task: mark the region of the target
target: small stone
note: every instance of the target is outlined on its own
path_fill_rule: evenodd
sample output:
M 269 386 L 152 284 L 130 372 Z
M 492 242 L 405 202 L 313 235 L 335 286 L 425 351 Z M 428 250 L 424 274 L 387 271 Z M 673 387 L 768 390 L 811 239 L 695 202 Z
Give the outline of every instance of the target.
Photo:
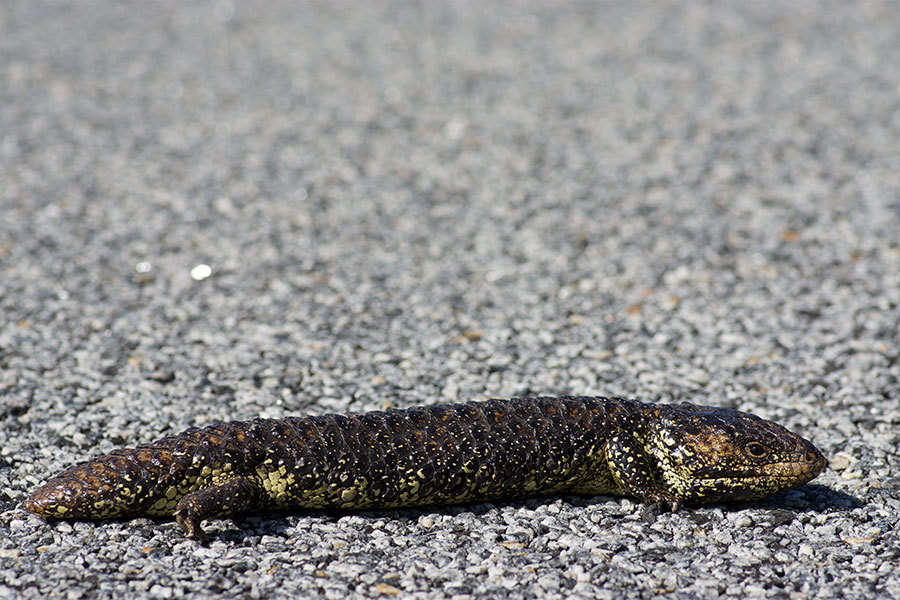
M 434 526 L 434 521 L 432 517 L 425 515 L 418 518 L 418 525 L 425 529 L 429 529 Z
M 391 596 L 395 596 L 401 593 L 401 590 L 391 585 L 384 583 L 379 583 L 374 586 L 375 593 L 385 595 Z
M 829 462 L 829 466 L 836 471 L 841 471 L 845 469 L 850 465 L 852 461 L 852 457 L 844 453 L 838 453 L 833 456 Z
M 738 518 L 734 520 L 734 525 L 738 527 L 748 527 L 753 524 L 753 520 L 747 514 L 741 514 Z

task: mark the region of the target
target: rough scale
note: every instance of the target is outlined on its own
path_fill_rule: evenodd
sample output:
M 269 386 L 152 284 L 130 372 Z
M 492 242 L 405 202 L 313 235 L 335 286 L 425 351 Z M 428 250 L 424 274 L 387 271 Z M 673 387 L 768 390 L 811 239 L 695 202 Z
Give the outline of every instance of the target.
M 95 519 L 144 515 L 174 516 L 189 537 L 202 536 L 201 520 L 266 509 L 357 509 L 456 503 L 559 493 L 629 495 L 648 503 L 693 504 L 757 499 L 806 483 L 823 471 L 827 461 L 810 442 L 774 423 L 736 410 L 683 404 L 665 405 L 598 396 L 494 400 L 345 415 L 332 415 L 222 423 L 194 429 L 134 448 L 119 450 L 67 468 L 32 493 L 24 507 L 45 518 Z

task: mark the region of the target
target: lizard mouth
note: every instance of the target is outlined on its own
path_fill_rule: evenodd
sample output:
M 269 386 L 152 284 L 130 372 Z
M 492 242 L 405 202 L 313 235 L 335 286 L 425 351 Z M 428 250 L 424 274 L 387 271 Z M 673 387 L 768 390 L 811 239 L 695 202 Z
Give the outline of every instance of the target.
M 695 477 L 707 484 L 716 483 L 740 482 L 744 485 L 751 485 L 758 482 L 761 486 L 767 482 L 777 482 L 777 486 L 764 486 L 785 489 L 805 484 L 815 478 L 828 466 L 825 458 L 820 456 L 818 460 L 811 463 L 807 462 L 796 462 L 774 463 L 760 467 L 749 467 L 745 470 L 732 470 L 726 471 L 718 470 L 714 472 L 696 473 Z
M 803 485 L 814 479 L 826 468 L 827 462 L 822 455 L 812 462 L 794 462 L 774 463 L 753 469 L 741 470 L 721 471 L 704 475 L 698 474 L 695 494 L 707 500 L 721 499 L 742 500 L 753 500 Z

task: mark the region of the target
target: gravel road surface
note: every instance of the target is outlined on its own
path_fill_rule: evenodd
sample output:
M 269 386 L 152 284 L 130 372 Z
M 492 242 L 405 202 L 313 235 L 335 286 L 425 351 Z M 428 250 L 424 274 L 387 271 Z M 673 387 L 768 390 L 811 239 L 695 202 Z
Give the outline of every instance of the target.
M 0 598 L 614 598 L 899 598 L 900 592 L 900 13 L 897 2 L 264 2 L 260 1 L 56 2 L 13 0 L 0 3 Z M 601 394 L 736 407 L 777 421 L 815 440 L 832 465 L 815 483 L 760 503 L 656 514 L 627 499 L 562 497 L 428 509 L 339 514 L 263 514 L 210 522 L 207 542 L 187 541 L 171 520 L 46 523 L 21 509 L 27 492 L 62 467 L 92 455 L 218 420 L 352 411 L 539 393 Z

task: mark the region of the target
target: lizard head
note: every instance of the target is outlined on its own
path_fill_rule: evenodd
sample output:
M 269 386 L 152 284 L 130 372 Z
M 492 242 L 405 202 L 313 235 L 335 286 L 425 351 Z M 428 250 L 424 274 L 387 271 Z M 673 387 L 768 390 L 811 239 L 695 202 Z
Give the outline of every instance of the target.
M 650 434 L 650 452 L 656 456 L 660 469 L 660 476 L 668 489 L 673 490 L 680 500 L 697 503 L 754 500 L 807 483 L 820 474 L 827 465 L 826 459 L 811 442 L 777 424 L 737 410 L 706 407 L 685 403 L 677 405 L 660 406 Z

